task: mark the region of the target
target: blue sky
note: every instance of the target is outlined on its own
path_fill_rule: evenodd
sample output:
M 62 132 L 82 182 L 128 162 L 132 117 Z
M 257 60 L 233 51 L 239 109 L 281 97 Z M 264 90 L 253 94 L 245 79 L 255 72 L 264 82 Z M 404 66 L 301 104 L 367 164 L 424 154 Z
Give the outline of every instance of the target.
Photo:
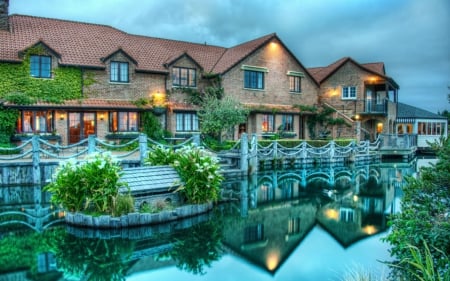
M 230 47 L 266 34 L 275 32 L 286 45 L 306 67 L 326 66 L 343 57 L 350 57 L 361 63 L 376 62 L 385 62 L 386 72 L 400 85 L 399 101 L 437 113 L 450 107 L 447 97 L 450 91 L 450 0 L 282 0 L 142 0 L 138 1 L 134 0 L 10 0 L 10 14 L 20 14 L 63 19 L 110 25 L 128 33 Z

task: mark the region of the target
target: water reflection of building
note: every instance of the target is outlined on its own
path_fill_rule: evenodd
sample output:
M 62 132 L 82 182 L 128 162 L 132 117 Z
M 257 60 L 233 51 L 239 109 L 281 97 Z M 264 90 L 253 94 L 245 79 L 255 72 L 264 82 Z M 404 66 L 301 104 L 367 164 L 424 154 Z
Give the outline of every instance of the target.
M 241 213 L 242 218 L 229 217 L 225 222 L 224 244 L 237 254 L 273 274 L 298 246 L 316 224 L 320 225 L 345 248 L 357 241 L 386 230 L 387 226 L 386 214 L 395 212 L 395 204 L 396 192 L 404 182 L 403 175 L 412 174 L 415 168 L 414 163 L 408 164 L 389 164 L 367 165 L 359 167 L 324 167 L 320 169 L 307 169 L 292 171 L 274 171 L 258 175 L 248 181 L 248 194 L 243 197 L 248 203 L 241 202 L 241 206 L 247 206 L 247 212 Z

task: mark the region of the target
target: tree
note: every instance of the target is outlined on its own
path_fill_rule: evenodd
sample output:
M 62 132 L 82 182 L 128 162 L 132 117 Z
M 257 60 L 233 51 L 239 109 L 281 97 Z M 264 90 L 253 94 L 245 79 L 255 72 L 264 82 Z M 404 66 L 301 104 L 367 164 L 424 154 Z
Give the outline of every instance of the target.
M 239 124 L 245 122 L 249 111 L 242 106 L 239 102 L 230 97 L 225 97 L 220 99 L 212 95 L 208 95 L 203 100 L 201 104 L 202 108 L 198 113 L 201 124 L 201 129 L 202 133 L 212 136 L 221 142 L 224 133 L 231 134 L 233 131 L 234 126 Z

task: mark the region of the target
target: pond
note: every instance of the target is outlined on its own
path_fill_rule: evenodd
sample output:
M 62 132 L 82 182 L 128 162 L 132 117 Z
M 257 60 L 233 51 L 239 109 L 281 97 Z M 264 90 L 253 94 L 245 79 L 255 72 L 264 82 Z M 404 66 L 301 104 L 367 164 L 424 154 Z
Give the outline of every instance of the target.
M 354 272 L 371 272 L 376 276 L 387 276 L 389 270 L 382 262 L 390 259 L 387 245 L 380 240 L 388 231 L 387 216 L 398 211 L 404 177 L 415 173 L 419 162 L 415 160 L 410 163 L 385 163 L 356 166 L 325 166 L 291 170 L 264 171 L 244 179 L 228 179 L 223 185 L 223 196 L 228 202 L 217 205 L 213 211 L 204 215 L 160 225 L 119 230 L 95 230 L 70 227 L 59 222 L 64 214 L 48 205 L 49 195 L 43 194 L 40 187 L 0 187 L 0 280 L 117 280 L 343 280 L 344 275 Z

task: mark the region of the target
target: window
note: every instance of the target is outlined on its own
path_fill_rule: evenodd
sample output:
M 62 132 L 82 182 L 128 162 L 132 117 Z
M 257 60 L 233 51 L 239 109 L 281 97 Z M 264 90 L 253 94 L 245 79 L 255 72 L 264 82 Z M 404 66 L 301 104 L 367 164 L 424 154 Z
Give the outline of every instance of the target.
M 245 227 L 244 232 L 244 243 L 248 243 L 261 241 L 264 240 L 264 225 L 262 224 L 255 224 L 257 225 L 249 226 Z
M 264 73 L 259 71 L 244 70 L 244 88 L 251 89 L 264 89 Z
M 32 77 L 41 78 L 51 78 L 51 57 L 49 56 L 43 56 L 33 55 L 31 56 L 30 57 L 30 74 Z
M 296 234 L 300 233 L 300 218 L 298 217 L 294 218 L 289 218 L 288 223 L 288 229 L 287 233 L 290 234 Z
M 112 61 L 110 67 L 110 81 L 113 82 L 118 82 L 125 83 L 129 82 L 128 66 L 128 62 L 118 62 Z
M 18 120 L 17 127 L 17 133 L 22 133 L 47 132 L 48 133 L 52 132 L 54 127 L 53 120 L 53 115 L 54 117 L 53 111 L 23 111 L 20 115 Z
M 356 87 L 354 86 L 350 86 L 346 87 L 342 87 L 342 99 L 356 99 Z
M 198 117 L 196 113 L 176 113 L 176 131 L 185 131 L 183 132 L 197 131 L 199 130 L 199 126 Z
M 271 114 L 266 114 L 262 116 L 262 132 L 274 132 L 274 116 Z
M 300 93 L 301 91 L 301 77 L 299 76 L 289 76 L 289 91 L 292 92 Z
M 354 210 L 349 208 L 341 208 L 340 211 L 340 221 L 345 222 L 354 222 L 355 219 L 354 214 Z
M 172 82 L 173 86 L 184 87 L 196 87 L 196 69 L 189 68 L 173 67 L 172 72 Z
M 138 131 L 138 113 L 136 112 L 110 112 L 109 119 L 110 132 L 134 132 Z
M 445 133 L 445 123 L 439 122 L 418 122 L 418 134 L 421 135 L 440 135 Z
M 282 124 L 279 129 L 282 131 L 292 131 L 294 130 L 293 125 L 293 115 L 282 115 Z

